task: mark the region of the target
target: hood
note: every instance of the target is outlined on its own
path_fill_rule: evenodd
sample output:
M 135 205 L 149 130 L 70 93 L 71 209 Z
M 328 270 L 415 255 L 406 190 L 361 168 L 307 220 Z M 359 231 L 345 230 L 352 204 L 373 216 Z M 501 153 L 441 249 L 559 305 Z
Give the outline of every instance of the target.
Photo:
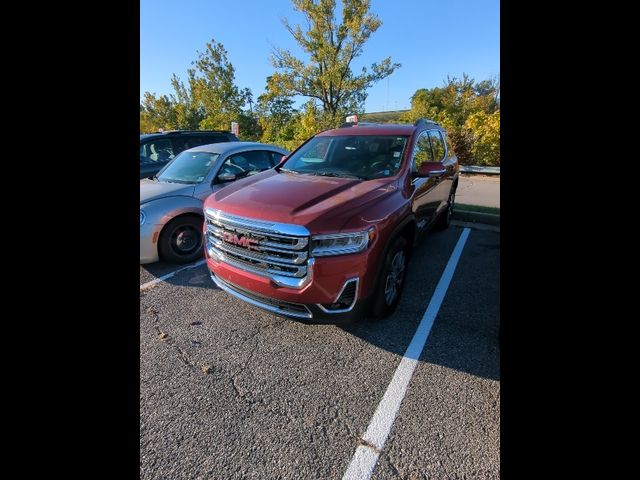
M 176 196 L 193 196 L 195 188 L 195 185 L 190 184 L 168 183 L 160 182 L 147 179 L 140 181 L 140 205 L 150 201 L 165 197 Z
M 272 169 L 265 172 L 236 182 L 210 196 L 205 203 L 205 207 L 219 209 L 231 214 L 252 218 L 302 225 L 308 228 L 312 234 L 324 232 L 341 230 L 349 220 L 380 198 L 397 191 L 397 180 L 388 178 L 365 181 L 353 179 L 279 173 Z M 367 219 L 361 215 L 357 223 L 350 222 L 347 228 L 359 228 L 367 223 Z

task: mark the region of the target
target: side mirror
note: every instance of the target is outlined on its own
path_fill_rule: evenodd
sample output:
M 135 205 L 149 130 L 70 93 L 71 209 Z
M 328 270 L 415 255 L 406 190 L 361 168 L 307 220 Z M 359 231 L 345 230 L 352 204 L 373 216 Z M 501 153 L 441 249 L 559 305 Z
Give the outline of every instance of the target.
M 414 172 L 413 176 L 421 178 L 436 177 L 443 175 L 446 171 L 445 167 L 443 166 L 442 162 L 425 162 L 420 165 L 417 172 Z
M 229 173 L 222 173 L 217 176 L 217 180 L 222 183 L 227 182 L 235 181 L 237 177 L 236 176 L 235 174 Z

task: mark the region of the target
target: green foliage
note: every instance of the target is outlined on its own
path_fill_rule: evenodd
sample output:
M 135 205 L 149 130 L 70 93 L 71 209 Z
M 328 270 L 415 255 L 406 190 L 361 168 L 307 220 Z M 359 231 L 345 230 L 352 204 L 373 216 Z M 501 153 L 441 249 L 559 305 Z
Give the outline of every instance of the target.
M 392 111 L 378 112 L 366 113 L 358 116 L 360 121 L 378 123 L 399 123 L 401 120 L 401 115 L 409 110 L 400 110 L 398 111 Z
M 381 20 L 369 11 L 371 0 L 342 0 L 342 22 L 337 24 L 335 17 L 336 0 L 292 0 L 294 9 L 302 13 L 307 21 L 307 27 L 304 31 L 300 26 L 292 27 L 285 18 L 284 25 L 308 57 L 308 62 L 298 58 L 288 51 L 276 48 L 272 56 L 272 63 L 278 71 L 268 78 L 268 90 L 278 96 L 293 96 L 298 95 L 319 100 L 325 113 L 331 116 L 334 121 L 348 113 L 362 113 L 364 102 L 367 96 L 366 89 L 380 80 L 392 74 L 401 64 L 392 63 L 390 56 L 377 63 L 372 63 L 370 72 L 365 66 L 360 74 L 355 75 L 350 67 L 353 60 L 362 54 L 364 45 L 372 34 L 381 26 Z
M 277 96 L 267 89 L 265 93 L 259 97 L 256 110 L 261 131 L 260 142 L 282 145 L 293 140 L 295 135 L 295 128 L 294 119 L 298 112 L 293 107 L 293 101 L 290 97 L 282 96 Z
M 430 89 L 418 89 L 411 100 L 412 109 L 401 115 L 402 121 L 413 122 L 419 118 L 430 118 L 440 123 L 447 129 L 455 151 L 461 164 L 499 165 L 500 157 L 500 139 L 499 84 L 497 80 L 485 80 L 478 83 L 464 74 L 462 79 L 448 77 L 443 87 L 437 87 Z
M 249 112 L 244 111 L 243 107 L 253 98 L 250 89 L 239 89 L 235 84 L 235 70 L 227 56 L 227 52 L 222 44 L 213 40 L 206 44 L 206 52 L 197 52 L 197 59 L 192 63 L 195 67 L 188 70 L 186 86 L 174 73 L 171 82 L 174 94 L 157 97 L 146 91 L 141 106 L 141 131 L 164 129 L 211 129 L 230 130 L 231 121 L 237 121 L 240 126 L 240 135 L 242 139 L 255 140 L 261 136 L 257 119 Z
M 498 111 L 488 114 L 482 111 L 479 111 L 469 116 L 465 123 L 465 128 L 473 134 L 472 143 L 471 154 L 476 165 L 500 165 L 500 112 Z

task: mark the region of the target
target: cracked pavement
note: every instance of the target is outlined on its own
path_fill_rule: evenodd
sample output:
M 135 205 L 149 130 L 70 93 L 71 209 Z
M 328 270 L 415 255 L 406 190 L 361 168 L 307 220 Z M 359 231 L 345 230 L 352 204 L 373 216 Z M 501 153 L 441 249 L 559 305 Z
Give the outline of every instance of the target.
M 215 288 L 204 266 L 186 270 L 140 294 L 140 479 L 342 478 L 377 406 L 421 318 L 462 229 L 453 226 L 448 231 L 427 235 L 417 248 L 409 268 L 403 298 L 395 314 L 382 321 L 365 320 L 348 326 L 306 324 L 258 310 Z M 498 331 L 499 325 L 499 233 L 473 229 L 372 478 L 376 479 L 499 478 L 500 392 Z M 141 266 L 141 284 L 172 269 L 164 265 Z

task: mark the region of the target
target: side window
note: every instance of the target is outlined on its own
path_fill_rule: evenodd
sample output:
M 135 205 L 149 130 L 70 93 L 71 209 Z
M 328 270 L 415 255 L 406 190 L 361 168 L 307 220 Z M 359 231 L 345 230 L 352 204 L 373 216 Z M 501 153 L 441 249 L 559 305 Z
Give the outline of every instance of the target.
M 421 164 L 425 162 L 429 162 L 433 161 L 433 156 L 429 139 L 427 132 L 423 132 L 418 139 L 415 145 L 414 152 L 413 167 L 416 172 Z
M 439 162 L 444 160 L 445 149 L 443 140 L 441 134 L 438 130 L 430 130 L 429 133 L 433 150 L 434 160 Z
M 217 143 L 219 143 L 225 141 L 224 137 L 220 135 L 209 135 L 207 136 L 196 137 L 198 142 L 195 146 Z
M 272 160 L 272 165 L 274 166 L 280 163 L 281 159 L 285 155 L 277 152 L 270 152 Z
M 196 141 L 196 137 L 184 136 L 177 136 L 173 138 L 174 150 L 175 154 L 179 153 L 187 149 L 200 145 L 201 144 Z
M 171 141 L 167 139 L 160 139 L 158 140 L 153 140 L 144 144 L 140 150 L 140 159 L 141 163 L 153 163 L 158 162 L 162 163 L 173 159 L 175 155 Z
M 270 152 L 262 151 L 248 151 L 230 156 L 223 164 L 219 173 L 228 173 L 236 175 L 237 178 L 240 178 L 258 173 L 265 170 L 272 168 Z

